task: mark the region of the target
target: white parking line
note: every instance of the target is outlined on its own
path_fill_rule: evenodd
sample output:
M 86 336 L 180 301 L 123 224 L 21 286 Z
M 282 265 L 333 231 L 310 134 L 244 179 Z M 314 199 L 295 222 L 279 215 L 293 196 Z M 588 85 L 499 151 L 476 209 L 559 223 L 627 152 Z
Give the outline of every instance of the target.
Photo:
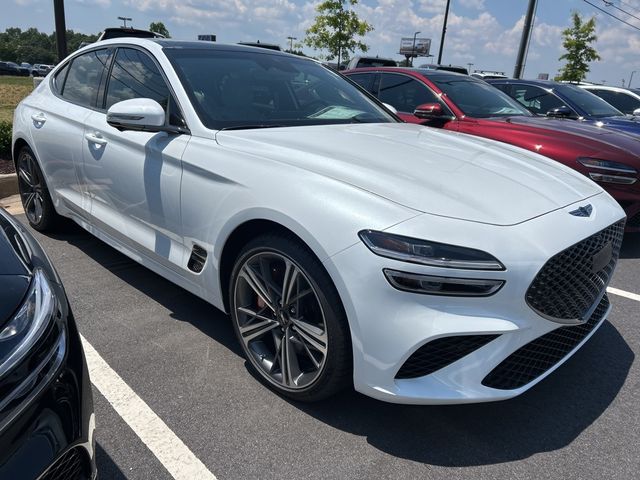
M 607 287 L 607 292 L 608 292 L 615 295 L 620 296 L 640 302 L 640 295 L 622 290 L 611 287 Z
M 124 381 L 106 362 L 86 339 L 81 336 L 90 375 L 91 381 L 99 391 L 142 441 L 176 480 L 216 480 L 216 478 L 176 435 Z

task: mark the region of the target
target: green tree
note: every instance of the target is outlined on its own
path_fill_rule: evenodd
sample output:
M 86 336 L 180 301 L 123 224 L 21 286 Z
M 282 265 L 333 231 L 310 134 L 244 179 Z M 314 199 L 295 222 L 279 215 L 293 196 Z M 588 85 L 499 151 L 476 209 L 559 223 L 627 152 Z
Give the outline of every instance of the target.
M 166 38 L 171 38 L 168 30 L 164 24 L 163 22 L 159 21 L 157 22 L 151 22 L 149 27 L 149 31 L 163 35 Z
M 584 80 L 587 74 L 590 70 L 589 63 L 593 61 L 600 60 L 600 56 L 591 44 L 597 40 L 595 32 L 595 17 L 590 18 L 588 21 L 584 22 L 582 17 L 579 13 L 574 11 L 572 14 L 572 19 L 573 25 L 562 32 L 563 38 L 563 46 L 566 51 L 558 60 L 566 60 L 566 64 L 562 68 L 560 72 L 559 78 L 566 81 L 577 82 Z
M 304 43 L 308 46 L 317 50 L 327 50 L 328 54 L 325 59 L 331 60 L 337 57 L 338 65 L 344 60 L 348 60 L 350 54 L 354 53 L 358 49 L 365 53 L 369 47 L 360 39 L 373 30 L 373 26 L 359 18 L 354 10 L 349 8 L 357 5 L 359 0 L 325 0 L 316 7 L 317 15 L 314 23 L 306 32 Z

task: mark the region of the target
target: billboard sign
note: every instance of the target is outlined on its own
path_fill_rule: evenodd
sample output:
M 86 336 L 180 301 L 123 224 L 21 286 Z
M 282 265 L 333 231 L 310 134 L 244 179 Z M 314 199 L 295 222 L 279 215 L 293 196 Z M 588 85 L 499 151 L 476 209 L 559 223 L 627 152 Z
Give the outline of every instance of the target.
M 431 42 L 431 38 L 415 38 L 415 49 L 414 46 L 414 40 L 412 36 L 407 38 L 402 38 L 399 52 L 401 55 L 418 56 L 428 56 L 430 51 Z
M 549 73 L 539 73 L 537 79 L 540 80 L 548 80 L 549 78 Z
M 203 35 L 198 35 L 198 40 L 203 41 L 208 41 L 215 42 L 216 40 L 216 35 L 214 34 L 205 34 Z

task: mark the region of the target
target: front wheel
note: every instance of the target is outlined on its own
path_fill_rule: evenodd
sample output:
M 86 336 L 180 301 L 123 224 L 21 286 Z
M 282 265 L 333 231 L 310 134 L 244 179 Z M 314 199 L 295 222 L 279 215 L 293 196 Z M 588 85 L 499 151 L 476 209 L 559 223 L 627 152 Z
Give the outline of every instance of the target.
M 284 395 L 296 400 L 315 401 L 328 397 L 348 385 L 351 373 L 351 348 L 346 317 L 337 292 L 330 278 L 316 257 L 296 239 L 278 235 L 263 235 L 252 240 L 241 252 L 237 260 L 231 277 L 230 304 L 235 331 L 251 367 L 269 387 Z

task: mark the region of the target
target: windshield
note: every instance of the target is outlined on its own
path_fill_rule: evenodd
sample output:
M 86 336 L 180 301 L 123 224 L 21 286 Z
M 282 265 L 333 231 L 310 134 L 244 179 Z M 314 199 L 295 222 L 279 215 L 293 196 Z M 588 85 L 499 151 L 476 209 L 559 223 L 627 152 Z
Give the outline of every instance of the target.
M 516 116 L 532 116 L 532 114 L 517 102 L 496 88 L 482 81 L 466 76 L 443 75 L 429 77 L 468 117 L 482 118 Z
M 207 128 L 215 129 L 232 128 L 254 128 L 327 124 L 397 122 L 395 118 L 343 77 L 311 60 L 273 53 L 267 50 L 258 52 L 247 50 L 194 49 L 164 49 L 165 53 L 173 65 L 198 115 Z
M 592 117 L 600 117 L 621 116 L 625 115 L 620 111 L 596 95 L 586 90 L 574 85 L 563 84 L 554 87 L 554 91 L 563 96 L 578 107 L 583 110 L 586 115 Z

